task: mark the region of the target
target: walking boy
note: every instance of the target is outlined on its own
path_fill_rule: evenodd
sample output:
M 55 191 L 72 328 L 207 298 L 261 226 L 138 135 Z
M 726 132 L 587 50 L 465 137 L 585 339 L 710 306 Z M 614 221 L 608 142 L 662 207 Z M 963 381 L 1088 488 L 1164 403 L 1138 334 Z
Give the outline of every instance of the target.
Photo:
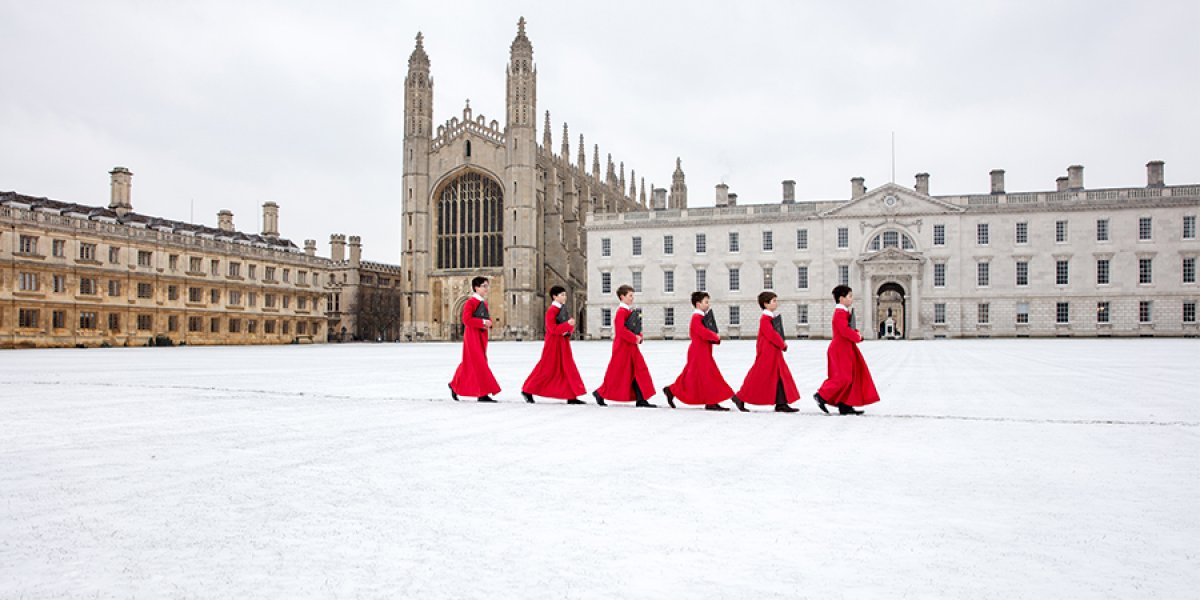
M 534 403 L 534 395 L 567 400 L 567 404 L 585 404 L 577 397 L 586 391 L 571 351 L 570 338 L 575 329 L 575 321 L 565 307 L 567 295 L 565 288 L 561 286 L 553 286 L 550 291 L 552 302 L 545 314 L 544 322 L 545 328 L 544 344 L 541 358 L 525 382 L 522 387 L 522 395 L 528 403 Z
M 592 393 L 599 405 L 606 406 L 605 400 L 622 401 L 636 401 L 635 406 L 657 408 L 646 400 L 656 393 L 648 368 L 638 347 L 642 342 L 640 311 L 635 311 L 632 307 L 635 298 L 633 288 L 628 285 L 623 285 L 618 288 L 617 293 L 620 303 L 613 322 L 613 350 L 603 383 L 600 388 Z
M 710 309 L 710 296 L 704 292 L 695 292 L 690 296 L 694 309 L 689 328 L 690 343 L 685 367 L 673 384 L 662 389 L 671 408 L 675 408 L 675 398 L 689 405 L 704 405 L 706 410 L 719 411 L 729 411 L 719 403 L 731 397 L 738 401 L 733 391 L 726 382 L 713 358 L 713 347 L 721 342 L 716 322 Z
M 868 368 L 857 344 L 862 341 L 862 336 L 850 326 L 850 310 L 854 297 L 850 286 L 840 285 L 833 289 L 832 294 L 836 303 L 832 319 L 833 335 L 827 353 L 827 378 L 813 398 L 822 412 L 828 413 L 827 404 L 837 406 L 840 414 L 846 415 L 850 414 L 857 415 L 864 412 L 855 408 L 878 402 L 880 398 Z
M 747 374 L 743 384 L 733 400 L 739 410 L 746 413 L 745 403 L 760 405 L 775 405 L 775 412 L 798 412 L 790 404 L 801 397 L 782 354 L 788 349 L 783 335 L 782 317 L 775 314 L 779 306 L 776 293 L 765 291 L 758 295 L 758 305 L 763 309 L 757 338 L 755 362 Z
M 459 401 L 459 395 L 477 397 L 479 402 L 496 402 L 490 395 L 499 392 L 501 388 L 492 373 L 488 364 L 486 353 L 488 341 L 488 331 L 492 326 L 486 298 L 489 288 L 489 283 L 486 277 L 474 277 L 472 281 L 473 294 L 464 304 L 461 318 L 464 325 L 462 359 L 449 386 L 454 401 Z

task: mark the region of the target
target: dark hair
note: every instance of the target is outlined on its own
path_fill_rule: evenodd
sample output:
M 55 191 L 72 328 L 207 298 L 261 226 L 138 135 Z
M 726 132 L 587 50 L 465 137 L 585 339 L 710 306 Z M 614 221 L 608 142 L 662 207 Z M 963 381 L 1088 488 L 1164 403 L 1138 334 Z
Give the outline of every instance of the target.
M 563 293 L 566 291 L 564 287 L 558 285 L 554 285 L 550 290 L 550 294 L 552 298 L 553 297 Z
M 472 279 L 471 282 L 472 289 L 473 291 L 489 281 L 486 277 L 478 276 Z
M 836 302 L 840 302 L 841 298 L 845 297 L 852 292 L 852 288 L 846 285 L 838 285 L 832 290 L 832 294 Z
M 691 293 L 691 302 L 694 307 L 704 300 L 704 299 L 709 298 L 709 294 L 706 292 L 699 291 Z
M 774 292 L 764 291 L 759 294 L 757 298 L 758 303 L 760 307 L 765 309 L 765 305 L 778 296 Z
M 634 291 L 633 287 L 629 285 L 621 285 L 617 290 L 616 294 L 617 294 L 618 298 L 622 298 L 625 295 Z

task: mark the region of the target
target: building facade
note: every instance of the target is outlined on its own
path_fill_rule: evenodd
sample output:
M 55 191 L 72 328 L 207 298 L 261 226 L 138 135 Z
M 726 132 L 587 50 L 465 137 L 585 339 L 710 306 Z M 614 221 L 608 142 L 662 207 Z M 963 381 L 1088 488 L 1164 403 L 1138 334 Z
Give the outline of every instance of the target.
M 392 342 L 401 340 L 402 272 L 400 266 L 361 260 L 362 245 L 360 236 L 350 236 L 348 258 L 346 254 L 347 238 L 344 234 L 332 234 L 330 240 L 332 263 L 326 286 L 327 299 L 326 304 L 329 321 L 328 340 L 337 342 L 364 341 Z
M 636 172 L 626 180 L 624 163 L 617 167 L 609 154 L 605 173 L 601 172 L 599 146 L 593 146 L 591 169 L 587 170 L 584 137 L 580 135 L 573 163 L 568 127 L 563 125 L 560 149 L 554 149 L 548 110 L 538 144 L 537 71 L 523 18 L 511 47 L 506 73 L 506 112 L 503 124 L 474 113 L 468 102 L 462 113 L 435 128 L 432 114 L 433 88 L 430 61 L 420 34 L 409 60 L 405 88 L 405 124 L 402 208 L 403 331 L 406 339 L 451 339 L 459 335 L 461 310 L 471 291 L 470 279 L 478 274 L 491 277 L 490 310 L 495 325 L 491 336 L 502 339 L 533 339 L 542 335 L 546 290 L 558 284 L 570 289 L 570 304 L 582 324 L 587 300 L 587 239 L 582 227 L 586 214 L 616 214 L 645 211 L 648 207 L 644 180 L 638 190 Z M 679 165 L 669 200 L 679 209 L 686 208 L 686 185 Z
M 1200 334 L 1195 313 L 1200 294 L 1196 281 L 1196 262 L 1200 252 L 1195 225 L 1200 208 L 1200 185 L 1165 186 L 1163 162 L 1149 162 L 1145 187 L 1088 190 L 1083 185 L 1083 166 L 1071 166 L 1053 191 L 1007 193 L 1002 170 L 992 171 L 990 194 L 933 197 L 929 192 L 929 174 L 918 174 L 913 189 L 889 183 L 868 192 L 861 177 L 852 180 L 849 200 L 795 202 L 794 181 L 785 181 L 780 204 L 737 205 L 735 196 L 719 184 L 715 207 L 592 216 L 587 222 L 589 291 L 588 338 L 610 337 L 616 287 L 627 282 L 638 290 L 647 336 L 686 338 L 691 291 L 709 291 L 723 332 L 733 337 L 755 337 L 758 312 L 755 297 L 764 289 L 778 293 L 789 336 L 829 338 L 834 286 L 844 282 L 855 289 L 857 323 L 865 338 L 908 338 L 1062 336 L 1193 336 Z
M 220 211 L 216 229 L 134 213 L 131 201 L 132 172 L 119 166 L 112 171 L 111 203 L 107 208 L 67 203 L 8 192 L 0 193 L 0 348 L 31 347 L 122 346 L 157 344 L 271 344 L 325 341 L 324 286 L 332 262 L 315 255 L 315 241 L 308 241 L 304 252 L 278 234 L 278 206 L 272 201 L 263 205 L 263 231 L 257 235 L 235 231 L 232 212 Z

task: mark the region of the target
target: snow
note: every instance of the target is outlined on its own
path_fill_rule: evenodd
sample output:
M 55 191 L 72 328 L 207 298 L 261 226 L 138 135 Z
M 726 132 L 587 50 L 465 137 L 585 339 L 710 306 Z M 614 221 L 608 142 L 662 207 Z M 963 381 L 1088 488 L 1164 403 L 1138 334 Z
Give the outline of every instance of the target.
M 861 417 L 825 416 L 808 399 L 823 378 L 825 341 L 793 341 L 787 357 L 804 395 L 798 414 L 740 413 L 523 403 L 518 390 L 541 350 L 537 343 L 494 343 L 488 350 L 503 390 L 496 405 L 450 401 L 446 388 L 460 352 L 454 344 L 161 348 L 10 351 L 0 352 L 0 598 L 652 598 L 879 597 L 902 598 L 1193 598 L 1200 583 L 1200 482 L 1200 373 L 1196 339 L 1089 339 L 869 342 L 862 345 L 884 400 Z M 658 387 L 671 382 L 685 360 L 685 342 L 648 341 L 643 347 Z M 753 359 L 753 341 L 722 343 L 715 356 L 735 389 Z M 603 342 L 577 342 L 573 345 L 589 390 L 600 382 L 610 346 Z

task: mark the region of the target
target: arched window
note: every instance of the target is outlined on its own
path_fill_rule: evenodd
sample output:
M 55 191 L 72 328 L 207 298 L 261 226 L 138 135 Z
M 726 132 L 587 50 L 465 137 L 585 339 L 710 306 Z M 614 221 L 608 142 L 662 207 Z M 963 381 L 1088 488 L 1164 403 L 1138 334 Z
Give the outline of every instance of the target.
M 868 250 L 873 252 L 888 248 L 899 248 L 907 251 L 911 251 L 915 250 L 915 246 L 912 240 L 908 235 L 898 231 L 892 230 L 888 230 L 874 236 L 869 243 Z
M 437 269 L 467 269 L 502 266 L 503 258 L 502 238 L 503 234 L 503 199 L 501 186 L 492 179 L 475 172 L 468 172 L 453 179 L 442 188 L 437 205 Z

